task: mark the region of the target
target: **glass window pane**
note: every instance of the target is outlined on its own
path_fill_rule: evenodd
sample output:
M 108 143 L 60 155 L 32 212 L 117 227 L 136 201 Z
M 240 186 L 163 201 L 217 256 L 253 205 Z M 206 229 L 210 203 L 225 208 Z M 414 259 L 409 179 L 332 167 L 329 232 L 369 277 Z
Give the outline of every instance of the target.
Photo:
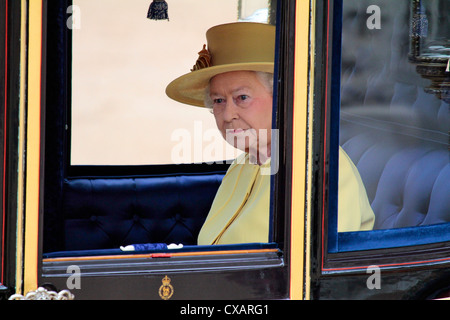
M 449 1 L 421 1 L 343 0 L 341 92 L 340 145 L 356 167 L 375 218 L 374 225 L 367 230 L 412 227 L 450 222 L 450 186 L 449 141 L 450 120 L 449 111 L 449 73 L 445 71 L 448 64 L 450 46 L 449 42 L 450 18 Z M 343 219 L 360 219 L 363 214 L 359 211 L 360 201 L 351 195 L 345 199 L 339 194 L 339 223 Z M 357 203 L 354 207 L 341 210 L 349 200 Z M 419 42 L 421 50 L 414 50 Z M 346 229 L 338 231 L 359 231 Z

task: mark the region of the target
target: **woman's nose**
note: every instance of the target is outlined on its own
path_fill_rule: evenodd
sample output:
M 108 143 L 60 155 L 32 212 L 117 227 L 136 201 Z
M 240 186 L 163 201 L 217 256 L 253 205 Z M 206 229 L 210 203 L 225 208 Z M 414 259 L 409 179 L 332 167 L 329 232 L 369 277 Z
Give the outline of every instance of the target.
M 223 120 L 227 122 L 231 122 L 233 120 L 238 118 L 238 109 L 233 100 L 234 99 L 228 99 L 226 103 L 225 107 L 223 111 Z

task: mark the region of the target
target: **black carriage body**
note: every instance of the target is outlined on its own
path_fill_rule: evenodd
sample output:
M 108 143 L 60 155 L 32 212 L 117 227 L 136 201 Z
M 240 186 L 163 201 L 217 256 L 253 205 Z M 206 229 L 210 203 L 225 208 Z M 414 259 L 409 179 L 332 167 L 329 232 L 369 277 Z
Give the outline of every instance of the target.
M 406 14 L 390 26 L 387 12 L 394 1 L 360 1 L 358 5 L 345 1 L 322 0 L 309 3 L 310 14 L 298 12 L 306 4 L 300 1 L 272 1 L 271 14 L 276 17 L 277 39 L 274 95 L 275 99 L 274 126 L 279 129 L 279 169 L 272 179 L 271 218 L 271 240 L 267 243 L 209 246 L 196 246 L 196 239 L 228 164 L 205 164 L 116 166 L 97 165 L 75 166 L 71 164 L 72 31 L 67 26 L 69 0 L 43 0 L 42 86 L 39 201 L 37 284 L 56 291 L 68 289 L 80 300 L 117 299 L 162 300 L 357 299 L 430 299 L 448 297 L 450 293 L 450 239 L 448 189 L 448 103 L 442 90 L 409 82 L 421 76 L 408 69 L 399 79 L 387 76 L 385 66 L 379 66 L 389 58 L 389 66 L 402 66 L 405 51 L 409 37 L 405 25 L 420 18 L 404 21 Z M 2 239 L 0 292 L 6 297 L 21 290 L 15 255 L 19 245 L 16 221 L 18 216 L 16 189 L 20 184 L 17 164 L 19 139 L 17 133 L 20 65 L 18 33 L 23 8 L 14 1 L 0 0 L 1 17 L 8 16 L 7 25 L 0 24 L 0 55 L 0 73 L 8 76 L 0 84 L 3 167 L 3 218 L 0 222 Z M 375 230 L 364 232 L 337 232 L 338 170 L 337 161 L 339 145 L 346 151 L 360 172 L 377 219 Z M 306 112 L 306 124 L 303 132 L 307 145 L 300 153 L 305 159 L 304 203 L 294 207 L 293 201 L 299 197 L 293 184 L 300 147 L 293 134 L 300 124 L 293 122 L 299 112 Z M 182 250 L 152 249 L 125 253 L 120 246 L 134 243 L 184 243 Z M 307 95 L 304 105 L 296 101 L 296 84 L 301 76 L 297 68 L 301 63 L 307 70 Z M 354 107 L 376 103 L 394 106 L 399 100 L 411 109 L 395 109 L 389 116 L 380 109 Z M 383 57 L 372 56 L 368 39 L 379 41 L 390 53 Z M 427 1 L 395 1 L 404 14 L 407 8 L 427 8 Z M 300 61 L 297 49 L 307 41 L 309 56 Z M 310 16 L 308 32 L 298 27 L 300 17 Z M 391 34 L 383 39 L 378 23 Z M 406 219 L 400 214 L 409 208 L 415 208 Z M 415 56 L 410 58 L 411 63 L 427 61 Z M 411 173 L 416 175 L 407 183 L 402 181 Z M 408 192 L 420 195 L 406 200 Z M 365 72 L 371 75 L 367 78 L 357 78 Z M 299 219 L 303 228 L 297 228 Z

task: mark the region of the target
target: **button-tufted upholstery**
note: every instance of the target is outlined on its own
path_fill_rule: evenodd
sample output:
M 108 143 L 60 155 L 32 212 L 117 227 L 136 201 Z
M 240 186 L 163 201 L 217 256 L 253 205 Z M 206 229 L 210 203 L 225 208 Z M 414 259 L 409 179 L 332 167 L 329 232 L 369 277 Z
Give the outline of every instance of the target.
M 448 143 L 448 136 L 438 131 L 425 130 L 402 125 L 392 121 L 376 120 L 368 115 L 356 116 L 353 109 L 353 114 L 343 112 L 341 116 L 341 144 L 352 159 L 357 167 L 366 186 L 368 196 L 376 217 L 374 229 L 380 229 L 404 227 L 450 222 L 450 169 Z
M 154 176 L 150 177 L 108 178 L 78 178 L 64 180 L 64 195 L 62 211 L 64 223 L 64 250 L 87 250 L 117 248 L 123 245 L 138 243 L 171 243 L 196 244 L 197 235 L 205 219 L 220 182 L 223 177 L 222 173 L 212 174 Z

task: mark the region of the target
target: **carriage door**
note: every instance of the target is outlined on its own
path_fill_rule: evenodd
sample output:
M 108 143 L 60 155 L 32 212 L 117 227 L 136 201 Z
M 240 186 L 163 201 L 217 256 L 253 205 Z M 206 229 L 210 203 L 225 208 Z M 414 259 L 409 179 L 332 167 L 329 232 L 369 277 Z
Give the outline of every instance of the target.
M 450 280 L 448 268 L 450 261 L 450 194 L 449 131 L 450 127 L 449 64 L 450 52 L 449 1 L 406 0 L 396 1 L 323 1 L 317 4 L 316 17 L 316 44 L 314 117 L 321 127 L 315 126 L 314 150 L 321 155 L 318 159 L 316 190 L 312 221 L 311 298 L 316 299 L 391 299 L 436 298 L 448 295 Z M 363 214 L 373 214 L 374 221 L 356 228 L 341 229 L 343 220 L 362 219 L 362 200 L 353 194 L 346 195 L 342 186 L 348 177 L 343 167 L 344 163 L 354 166 L 357 178 L 363 184 L 358 189 L 370 206 Z M 350 161 L 343 161 L 344 154 Z

